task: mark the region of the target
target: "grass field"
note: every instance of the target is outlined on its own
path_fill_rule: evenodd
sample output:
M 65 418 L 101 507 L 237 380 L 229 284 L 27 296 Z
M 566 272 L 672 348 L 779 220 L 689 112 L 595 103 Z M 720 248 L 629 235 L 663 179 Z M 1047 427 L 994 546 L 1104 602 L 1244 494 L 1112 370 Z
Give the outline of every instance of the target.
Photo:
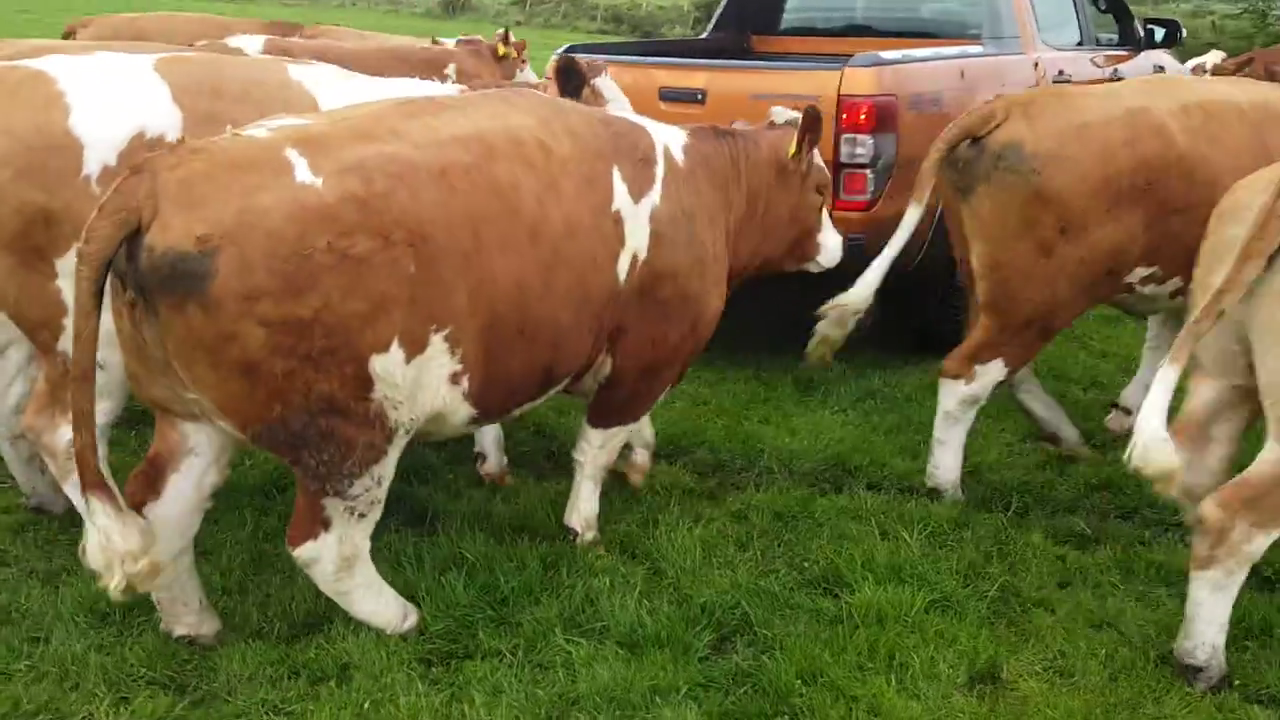
M 146 599 L 113 606 L 77 561 L 78 522 L 28 515 L 13 488 L 0 489 L 0 718 L 241 718 L 684 717 L 1071 718 L 1276 717 L 1280 712 L 1280 579 L 1273 559 L 1258 565 L 1238 601 L 1228 651 L 1236 686 L 1222 696 L 1197 697 L 1173 674 L 1169 650 L 1181 617 L 1187 559 L 1186 534 L 1176 514 L 1120 466 L 1121 442 L 1107 437 L 1100 421 L 1136 363 L 1141 329 L 1115 313 L 1102 310 L 1059 338 L 1038 363 L 1040 374 L 1101 453 L 1091 461 L 1070 461 L 1042 447 L 1005 390 L 985 409 L 970 440 L 964 507 L 936 504 L 920 490 L 934 401 L 936 360 L 895 358 L 856 348 L 833 371 L 798 370 L 800 346 L 758 355 L 713 348 L 655 413 L 659 461 L 644 492 L 613 479 L 603 494 L 601 552 L 570 545 L 559 521 L 568 492 L 579 405 L 559 399 L 507 425 L 509 455 L 520 481 L 506 490 L 482 486 L 471 465 L 469 440 L 410 448 L 375 539 L 375 559 L 390 582 L 425 612 L 420 634 L 393 640 L 356 623 L 311 585 L 283 549 L 293 483 L 277 463 L 255 452 L 242 455 L 204 524 L 197 550 L 208 591 L 226 626 L 220 648 L 196 649 L 167 639 Z M 302 18 L 304 10 L 237 3 L 8 0 L 0 17 L 2 35 L 56 36 L 66 21 L 83 13 L 165 8 Z M 447 23 L 347 9 L 315 10 L 306 17 L 389 31 L 447 34 L 492 31 L 493 22 Z M 116 428 L 112 463 L 119 478 L 137 461 L 149 439 L 147 414 L 131 408 Z M 571 35 L 523 28 L 541 58 Z

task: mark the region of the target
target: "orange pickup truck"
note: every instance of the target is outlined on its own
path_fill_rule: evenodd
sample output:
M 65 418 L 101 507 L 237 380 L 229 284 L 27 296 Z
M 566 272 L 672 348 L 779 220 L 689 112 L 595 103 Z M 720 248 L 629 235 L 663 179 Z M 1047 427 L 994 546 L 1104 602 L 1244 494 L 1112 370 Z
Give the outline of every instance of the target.
M 929 145 L 952 118 L 992 96 L 1036 87 L 1112 81 L 1152 73 L 1187 73 L 1171 50 L 1187 35 L 1180 21 L 1168 18 L 1137 18 L 1124 0 L 723 0 L 700 37 L 577 43 L 562 46 L 556 53 L 604 61 L 639 113 L 673 123 L 759 121 L 770 105 L 818 104 L 827 119 L 822 154 L 834 173 L 833 216 L 847 243 L 846 262 L 821 276 L 825 290 L 847 286 L 893 232 L 906 205 L 916 173 Z M 966 303 L 937 208 L 930 223 L 925 221 L 879 294 L 879 323 L 887 320 L 919 349 L 946 350 L 962 339 Z

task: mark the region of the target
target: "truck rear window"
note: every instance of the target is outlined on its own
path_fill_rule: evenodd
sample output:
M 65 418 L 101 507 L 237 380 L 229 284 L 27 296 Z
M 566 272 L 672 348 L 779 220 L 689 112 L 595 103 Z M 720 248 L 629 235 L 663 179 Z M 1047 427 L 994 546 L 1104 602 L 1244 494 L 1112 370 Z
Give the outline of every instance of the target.
M 784 0 L 776 32 L 771 34 L 790 36 L 844 37 L 901 37 L 955 39 L 984 39 L 1018 37 L 1009 0 L 939 0 L 935 2 L 914 2 L 899 0 Z

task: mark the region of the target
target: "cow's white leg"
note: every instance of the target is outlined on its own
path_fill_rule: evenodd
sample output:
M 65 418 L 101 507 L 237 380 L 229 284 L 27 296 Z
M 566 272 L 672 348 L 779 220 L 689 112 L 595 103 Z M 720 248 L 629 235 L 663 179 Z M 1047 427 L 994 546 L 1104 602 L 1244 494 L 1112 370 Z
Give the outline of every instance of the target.
M 221 629 L 221 621 L 208 600 L 195 564 L 194 541 L 213 495 L 225 480 L 236 441 L 227 432 L 212 425 L 187 422 L 157 415 L 155 439 L 147 457 L 130 478 L 125 494 L 151 525 L 155 540 L 150 555 L 163 568 L 150 587 L 151 598 L 159 614 L 162 629 L 175 638 L 190 638 L 198 642 L 211 642 Z
M 8 319 L 0 314 L 0 455 L 22 493 L 29 508 L 53 514 L 61 514 L 72 506 L 43 461 L 36 446 L 26 435 L 22 426 L 22 416 L 32 392 L 39 368 L 34 347 Z
M 630 449 L 625 458 L 619 457 L 614 468 L 624 473 L 629 483 L 634 487 L 638 488 L 642 486 L 652 466 L 653 453 L 656 446 L 656 434 L 650 416 L 646 414 L 643 418 L 632 426 L 625 444 Z
M 1183 620 L 1174 647 L 1175 656 L 1184 669 L 1188 680 L 1199 690 L 1208 690 L 1221 684 L 1227 675 L 1226 644 L 1233 605 L 1250 570 L 1280 534 L 1276 526 L 1280 518 L 1265 516 L 1266 508 L 1276 508 L 1280 491 L 1280 446 L 1271 438 L 1249 468 L 1201 502 L 1196 513 L 1188 588 Z
M 1132 431 L 1135 415 L 1149 391 L 1160 363 L 1168 353 L 1181 325 L 1181 313 L 1168 312 L 1147 316 L 1145 341 L 1141 352 L 1139 368 L 1118 397 L 1105 420 L 1106 428 L 1116 434 L 1127 434 Z
M 1007 376 L 1007 366 L 1003 360 L 997 359 L 974 366 L 970 377 L 960 378 L 942 377 L 939 382 L 936 409 L 929 457 L 926 474 L 926 485 L 941 492 L 944 497 L 950 499 L 962 499 L 961 476 L 967 436 L 978 413 L 993 391 Z
M 578 544 L 590 544 L 599 538 L 599 501 L 604 479 L 608 470 L 640 422 L 605 429 L 593 427 L 584 422 L 579 434 L 574 451 L 574 476 L 570 496 L 566 506 L 563 521 Z
M 474 448 L 477 469 L 486 483 L 492 483 L 502 485 L 509 484 L 508 463 L 504 447 L 504 434 L 500 424 L 496 423 L 480 427 L 474 433 Z
M 1055 399 L 1046 392 L 1032 371 L 1028 364 L 1014 374 L 1010 380 L 1010 384 L 1016 399 L 1027 414 L 1052 438 L 1054 443 L 1066 451 L 1079 455 L 1088 455 L 1089 451 L 1080 432 L 1072 422 L 1066 412 Z
M 389 634 L 403 634 L 416 628 L 420 618 L 418 609 L 408 602 L 382 578 L 371 558 L 371 535 L 382 513 L 395 469 L 409 436 L 401 433 L 392 439 L 384 457 L 373 465 L 344 492 L 323 497 L 312 495 L 316 491 L 306 486 L 307 479 L 299 478 L 299 495 L 289 535 L 311 536 L 291 549 L 294 559 L 320 589 L 356 619 Z M 318 503 L 323 520 L 320 527 L 314 529 L 298 526 L 316 521 L 305 508 L 312 501 Z

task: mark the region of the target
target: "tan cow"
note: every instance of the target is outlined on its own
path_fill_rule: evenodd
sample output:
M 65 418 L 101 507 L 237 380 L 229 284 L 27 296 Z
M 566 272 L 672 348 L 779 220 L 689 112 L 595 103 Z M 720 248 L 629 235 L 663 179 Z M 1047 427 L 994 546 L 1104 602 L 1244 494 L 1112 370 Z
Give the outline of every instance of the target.
M 1280 95 L 1268 84 L 1227 77 L 1208 82 L 1188 76 L 1156 75 L 1100 85 L 1043 89 L 1002 96 L 973 109 L 949 125 L 929 149 L 903 220 L 887 244 L 850 289 L 826 302 L 806 352 L 810 362 L 828 362 L 868 307 L 890 266 L 921 219 L 935 182 L 962 276 L 970 292 L 968 334 L 943 361 L 925 484 L 952 499 L 962 498 L 961 475 L 966 439 L 978 412 L 995 388 L 1008 380 L 1020 405 L 1055 442 L 1072 452 L 1088 452 L 1080 432 L 1032 373 L 1031 362 L 1043 347 L 1090 308 L 1105 303 L 1148 321 L 1139 370 L 1115 403 L 1106 424 L 1114 433 L 1126 432 L 1181 321 L 1185 289 L 1204 227 L 1218 198 L 1236 180 L 1280 157 Z
M 1240 179 L 1221 199 L 1209 220 L 1188 293 L 1189 317 L 1156 375 L 1151 392 L 1140 409 L 1126 457 L 1127 465 L 1152 480 L 1158 492 L 1180 503 L 1193 527 L 1189 579 L 1183 621 L 1173 650 L 1188 679 L 1200 691 L 1222 686 L 1227 676 L 1226 641 L 1234 602 L 1251 568 L 1280 535 L 1280 314 L 1280 269 L 1275 262 L 1280 253 L 1280 166 L 1277 162 Z M 1229 478 L 1242 433 L 1261 413 L 1266 421 L 1266 444 L 1245 471 Z M 1166 423 L 1179 377 L 1193 356 L 1196 362 L 1180 412 L 1171 433 Z
M 410 78 L 387 79 L 362 75 L 329 65 L 272 58 L 231 57 L 189 51 L 161 54 L 83 51 L 114 42 L 45 41 L 79 46 L 77 53 L 45 55 L 37 45 L 26 48 L 34 56 L 20 59 L 21 47 L 0 48 L 0 93 L 9 100 L 0 114 L 0 164 L 18 185 L 0 190 L 0 316 L 0 453 L 31 508 L 60 514 L 81 497 L 72 460 L 66 358 L 70 348 L 69 321 L 75 241 L 92 208 L 123 166 L 152 149 L 188 138 L 206 137 L 254 120 L 284 112 L 308 112 L 386 98 L 459 93 L 466 88 Z M 102 362 L 98 416 L 104 440 L 129 394 L 116 340 L 109 322 L 101 342 Z M 476 432 L 479 469 L 486 479 L 499 481 L 507 474 L 499 427 Z M 558 92 L 569 99 L 579 99 L 571 89 Z
M 601 112 L 525 90 L 496 90 L 426 101 L 388 101 L 296 118 L 290 126 L 256 126 L 149 157 L 115 186 L 87 225 L 77 273 L 73 399 L 77 457 L 90 514 L 81 556 L 111 592 L 131 587 L 150 592 L 169 634 L 209 640 L 221 627 L 197 576 L 190 544 L 212 494 L 223 481 L 234 448 L 246 441 L 283 459 L 295 471 L 297 495 L 286 541 L 294 558 L 320 589 L 358 620 L 391 634 L 415 628 L 419 612 L 383 580 L 370 557 L 370 542 L 401 452 L 412 438 L 447 439 L 521 412 L 564 390 L 590 399 L 574 453 L 574 482 L 563 521 L 580 544 L 597 539 L 600 482 L 624 445 L 653 450 L 649 410 L 679 380 L 715 330 L 729 288 L 755 274 L 832 268 L 841 258 L 842 242 L 827 213 L 830 176 L 817 151 L 823 119 L 811 105 L 797 125 L 746 129 L 669 125 L 629 113 Z M 134 393 L 157 414 L 156 443 L 129 483 L 126 508 L 98 466 L 93 414 L 97 328 L 109 269 L 112 307 Z
M 1253 50 L 1235 57 L 1224 58 L 1213 64 L 1207 64 L 1207 74 L 1214 77 L 1225 76 L 1241 76 L 1269 82 L 1280 82 L 1280 45 Z
M 329 63 L 368 75 L 387 77 L 412 77 L 464 84 L 482 82 L 512 80 L 535 83 L 540 79 L 530 70 L 521 45 L 518 50 L 501 44 L 490 54 L 487 44 L 459 48 L 430 45 L 391 44 L 387 45 L 345 43 L 331 40 L 311 40 L 273 37 L 268 35 L 237 35 L 218 41 L 201 41 L 192 46 L 200 50 L 253 56 L 268 55 Z

